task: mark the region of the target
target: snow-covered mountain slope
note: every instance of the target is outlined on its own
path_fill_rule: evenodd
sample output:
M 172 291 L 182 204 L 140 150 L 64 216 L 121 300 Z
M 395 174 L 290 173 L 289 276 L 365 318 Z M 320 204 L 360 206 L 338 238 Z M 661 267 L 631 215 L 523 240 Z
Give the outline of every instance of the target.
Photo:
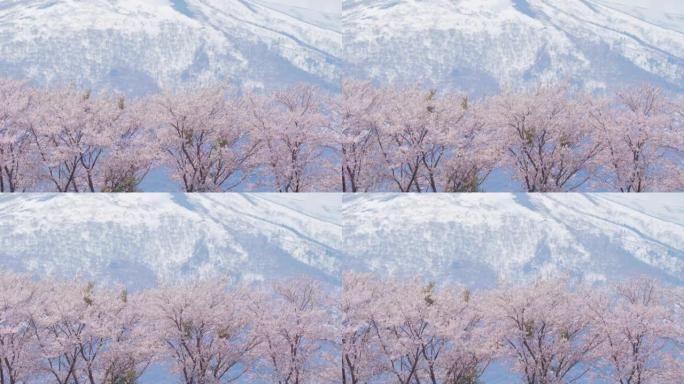
M 453 280 L 472 286 L 491 286 L 501 282 L 514 283 L 545 276 L 560 276 L 598 281 L 648 275 L 679 285 L 684 285 L 684 194 L 443 194 L 436 195 L 394 194 L 363 194 L 343 196 L 343 240 L 348 263 L 358 269 L 399 276 L 421 275 L 437 280 Z
M 341 196 L 328 194 L 294 195 L 244 194 L 160 194 L 146 193 L 126 195 L 21 194 L 0 196 L 0 268 L 14 271 L 29 272 L 37 276 L 70 277 L 76 276 L 100 282 L 123 284 L 133 289 L 140 289 L 176 279 L 225 274 L 250 281 L 306 274 L 323 281 L 335 283 L 338 279 L 342 263 L 340 214 Z
M 342 271 L 372 271 L 382 275 L 407 276 L 422 275 L 437 281 L 450 280 L 476 287 L 491 286 L 502 281 L 516 283 L 543 276 L 567 276 L 599 281 L 646 275 L 684 286 L 684 195 L 680 194 L 424 194 L 164 194 L 147 193 L 141 194 L 34 194 L 0 195 L 0 269 L 29 272 L 37 276 L 69 277 L 76 276 L 108 284 L 119 283 L 137 290 L 170 280 L 227 274 L 247 281 L 306 275 L 338 285 Z
M 628 84 L 649 81 L 676 92 L 684 92 L 684 6 L 646 8 L 641 0 L 343 0 L 344 54 L 349 64 L 347 71 L 356 76 L 367 76 L 381 81 L 400 82 L 426 82 L 437 86 L 461 89 L 475 93 L 492 93 L 507 87 L 517 88 L 540 82 L 571 82 L 592 89 L 612 88 Z
M 341 12 L 300 7 L 279 0 L 0 0 L 0 76 L 25 79 L 41 84 L 73 83 L 94 88 L 111 88 L 135 94 L 153 92 L 163 87 L 224 82 L 247 88 L 272 88 L 303 80 L 335 91 L 342 75 L 403 82 L 423 81 L 441 87 L 458 88 L 478 93 L 491 93 L 506 86 L 517 87 L 541 82 L 572 81 L 594 89 L 650 81 L 677 92 L 684 92 L 684 10 L 680 7 L 647 8 L 641 0 L 343 0 Z
M 276 1 L 249 0 L 0 0 L 0 76 L 27 79 L 42 84 L 72 83 L 99 88 L 111 88 L 136 94 L 154 92 L 160 88 L 222 81 L 246 88 L 272 88 L 299 81 L 311 82 L 333 90 L 339 86 L 339 57 L 341 48 L 340 15 L 289 6 L 279 6 Z

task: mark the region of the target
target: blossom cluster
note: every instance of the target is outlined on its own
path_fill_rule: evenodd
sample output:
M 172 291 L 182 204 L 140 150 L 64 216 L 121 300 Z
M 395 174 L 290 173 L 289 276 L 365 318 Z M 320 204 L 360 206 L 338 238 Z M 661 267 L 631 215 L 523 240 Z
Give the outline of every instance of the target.
M 300 85 L 264 94 L 232 92 L 221 87 L 184 89 L 132 100 L 112 93 L 96 94 L 74 88 L 39 89 L 18 81 L 0 80 L 0 191 L 115 192 L 136 191 L 149 175 L 172 178 L 178 191 L 203 192 L 259 190 L 282 192 L 329 191 L 354 192 L 479 192 L 492 173 L 514 182 L 516 190 L 532 192 L 599 190 L 633 192 L 684 190 L 684 102 L 650 85 L 622 90 L 613 95 L 593 95 L 562 87 L 545 87 L 523 92 L 508 92 L 475 101 L 454 92 L 441 92 L 414 87 L 377 87 L 366 81 L 344 80 L 340 94 L 330 95 L 310 86 Z
M 492 365 L 510 369 L 511 382 L 535 384 L 576 382 L 583 379 L 612 383 L 681 383 L 684 378 L 684 289 L 663 286 L 648 278 L 595 286 L 561 280 L 542 280 L 520 285 L 473 290 L 451 283 L 436 285 L 420 279 L 383 279 L 371 274 L 346 273 L 339 288 L 303 278 L 265 283 L 237 283 L 218 278 L 171 284 L 134 293 L 121 289 L 99 287 L 80 281 L 35 280 L 25 275 L 0 272 L 0 379 L 6 383 L 108 384 L 113 383 L 135 383 L 153 364 L 169 368 L 180 383 L 262 382 L 267 383 L 476 383 Z

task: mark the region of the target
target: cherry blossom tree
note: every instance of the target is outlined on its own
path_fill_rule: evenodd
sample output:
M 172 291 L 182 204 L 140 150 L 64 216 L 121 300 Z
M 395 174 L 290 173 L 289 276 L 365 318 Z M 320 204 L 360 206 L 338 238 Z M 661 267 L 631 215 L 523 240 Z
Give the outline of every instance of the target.
M 476 192 L 492 171 L 499 164 L 503 147 L 501 136 L 491 125 L 487 124 L 487 111 L 482 102 L 473 103 L 465 96 L 449 95 L 441 100 L 441 124 L 445 125 L 444 131 L 445 147 L 441 166 L 438 161 L 440 157 L 435 157 L 431 151 L 424 157 L 424 164 L 434 164 L 435 171 L 430 171 L 428 179 L 433 192 L 441 191 L 448 192 Z
M 242 96 L 218 86 L 183 90 L 134 100 L 109 92 L 96 93 L 71 87 L 39 89 L 20 82 L 0 79 L 0 191 L 135 192 L 150 170 L 167 170 L 186 192 L 228 191 L 241 188 L 262 188 L 282 192 L 326 191 L 359 192 L 384 191 L 417 192 L 477 192 L 493 170 L 505 170 L 529 192 L 574 191 L 584 187 L 630 192 L 683 190 L 684 186 L 684 98 L 672 96 L 651 85 L 625 89 L 610 97 L 571 92 L 567 87 L 543 87 L 527 92 L 509 92 L 482 100 L 472 100 L 458 93 L 429 90 L 419 87 L 377 87 L 367 81 L 344 79 L 341 94 L 332 97 L 311 86 L 299 85 L 274 92 Z
M 600 289 L 568 284 L 563 281 L 551 280 L 475 293 L 452 286 L 439 289 L 418 279 L 408 281 L 382 280 L 368 274 L 347 273 L 343 278 L 342 313 L 342 378 L 344 383 L 363 383 L 384 382 L 475 383 L 491 360 L 502 359 L 514 361 L 513 369 L 527 383 L 569 383 L 588 378 L 608 379 L 617 383 L 675 382 L 680 378 L 684 364 L 682 353 L 682 300 L 675 290 L 664 290 L 651 280 L 639 279 Z M 658 287 L 657 299 L 647 307 L 630 305 L 630 310 L 625 317 L 624 304 L 655 297 L 649 287 Z M 634 370 L 635 365 L 649 369 Z M 632 339 L 641 340 L 639 344 L 631 343 Z M 621 369 L 612 367 L 619 362 Z
M 32 140 L 29 132 L 31 117 L 36 111 L 38 94 L 35 89 L 22 82 L 0 79 L 0 192 L 21 192 L 34 189 L 38 181 L 36 154 L 32 147 Z
M 80 371 L 83 367 L 81 359 L 81 338 L 86 338 L 85 331 L 86 326 L 85 319 L 80 316 L 87 311 L 89 303 L 93 303 L 90 289 L 84 288 L 76 282 L 56 283 L 46 283 L 42 286 L 41 299 L 38 310 L 33 314 L 31 325 L 35 339 L 39 346 L 40 356 L 40 369 L 47 376 L 49 380 L 59 384 L 68 384 L 78 381 Z
M 28 118 L 35 108 L 35 90 L 23 82 L 0 79 L 0 192 L 20 192 L 34 187 L 36 182 L 35 159 L 31 150 L 31 138 L 27 129 Z
M 376 339 L 384 356 L 385 368 L 398 383 L 428 382 L 433 384 L 458 383 L 476 383 L 492 355 L 480 327 L 482 316 L 469 305 L 470 296 L 464 291 L 443 290 L 438 292 L 433 284 L 425 284 L 416 279 L 407 283 L 386 281 L 384 288 L 389 292 L 395 292 L 379 302 L 378 314 L 374 322 L 374 328 Z
M 39 355 L 39 368 L 49 381 L 61 384 L 86 383 L 92 384 L 125 383 L 135 382 L 151 362 L 154 352 L 146 341 L 146 332 L 143 328 L 143 319 L 139 309 L 129 303 L 125 291 L 101 290 L 97 289 L 91 284 L 84 285 L 75 281 L 67 282 L 42 282 L 38 309 L 32 313 L 30 325 Z
M 507 93 L 490 99 L 488 108 L 491 114 L 491 122 L 505 138 L 503 162 L 513 171 L 514 178 L 522 182 L 528 192 L 572 191 L 586 183 L 593 174 L 596 159 L 602 148 L 601 142 L 594 139 L 592 125 L 588 123 L 590 106 L 585 95 L 572 95 L 566 87 L 542 87 L 532 92 L 522 93 Z
M 664 364 L 667 360 L 672 346 L 668 346 L 676 337 L 671 326 L 674 322 L 672 308 L 666 304 L 665 292 L 654 280 L 643 278 L 618 284 L 612 289 L 602 294 L 592 311 L 596 330 L 603 336 L 603 341 L 596 353 L 600 363 L 598 372 L 611 382 L 623 384 L 637 384 L 656 383 L 662 372 L 668 369 Z
M 666 97 L 661 89 L 647 84 L 638 87 L 630 88 L 618 92 L 613 100 L 597 100 L 598 107 L 592 109 L 592 119 L 597 135 L 607 148 L 599 154 L 603 172 L 599 181 L 602 185 L 622 192 L 671 191 L 681 190 L 684 186 L 684 127 L 676 117 L 676 104 Z
M 45 171 L 44 177 L 60 192 L 96 191 L 96 185 L 99 181 L 99 171 L 103 154 L 112 142 L 112 131 L 109 127 L 112 117 L 109 113 L 117 114 L 115 102 L 113 108 L 107 108 L 107 100 L 92 95 L 90 91 L 82 91 L 72 87 L 51 90 L 41 93 L 39 104 L 34 116 L 30 131 L 33 137 L 35 147 L 38 153 Z
M 147 126 L 146 117 L 147 113 L 145 100 L 133 100 L 129 101 L 121 96 L 117 101 L 117 107 L 124 112 L 112 121 L 112 128 L 115 133 L 114 139 L 107 151 L 107 156 L 103 168 L 102 184 L 100 188 L 102 192 L 136 192 L 139 185 L 151 169 L 159 163 L 161 159 L 159 145 L 154 131 Z
M 531 286 L 503 288 L 493 293 L 493 314 L 497 332 L 503 343 L 504 355 L 514 362 L 513 369 L 522 376 L 526 384 L 557 384 L 574 382 L 586 375 L 590 369 L 589 365 L 591 353 L 600 345 L 600 336 L 591 326 L 591 319 L 588 308 L 591 299 L 589 291 L 581 288 L 571 291 L 564 283 L 552 280 L 537 282 Z
M 227 383 L 236 381 L 250 369 L 254 358 L 252 352 L 258 344 L 258 339 L 254 331 L 246 305 L 252 301 L 251 295 L 242 287 L 234 287 L 228 291 L 226 280 L 213 280 L 197 281 L 188 286 L 168 287 L 159 289 L 149 294 L 150 318 L 157 325 L 159 333 L 155 335 L 164 346 L 162 354 L 173 362 L 174 372 L 180 374 L 183 383 L 192 384 Z
M 343 192 L 368 192 L 381 186 L 378 154 L 375 145 L 379 112 L 383 104 L 381 99 L 382 93 L 367 81 L 343 80 L 341 93 L 336 100 L 336 114 L 339 126 L 339 138 L 342 155 L 342 164 L 341 175 Z
M 154 99 L 155 110 L 151 119 L 158 128 L 158 138 L 162 151 L 164 164 L 173 170 L 173 177 L 181 182 L 185 192 L 200 192 L 223 191 L 234 189 L 250 175 L 259 143 L 249 134 L 243 102 L 237 96 L 229 96 L 223 88 L 215 87 L 165 94 Z
M 489 304 L 485 295 L 471 293 L 469 289 L 450 287 L 432 295 L 433 287 L 428 285 L 427 302 L 438 303 L 438 310 L 433 312 L 431 322 L 436 330 L 434 342 L 426 348 L 423 355 L 427 362 L 426 374 L 431 384 L 464 383 L 477 383 L 489 364 L 499 354 L 498 341 L 491 336 L 497 333 L 493 331 L 494 323 L 488 318 Z
M 380 280 L 371 274 L 344 273 L 342 279 L 342 293 L 340 305 L 340 310 L 342 314 L 341 327 L 342 367 L 342 384 L 358 384 L 371 382 L 384 374 L 386 370 L 382 363 L 382 352 L 375 340 L 375 332 L 374 327 L 378 309 L 377 304 L 384 294 L 384 287 Z
M 262 370 L 261 376 L 270 382 L 280 384 L 299 384 L 325 382 L 337 382 L 339 375 L 335 363 L 339 361 L 335 345 L 335 334 L 337 329 L 330 311 L 332 306 L 329 295 L 317 281 L 303 279 L 291 279 L 274 283 L 271 299 L 267 293 L 265 298 L 252 307 L 253 317 L 256 322 L 256 331 L 261 343 L 258 348 Z
M 30 276 L 7 273 L 0 273 L 0 383 L 16 384 L 26 382 L 31 376 L 36 374 L 37 357 L 35 351 L 35 345 L 30 327 L 31 313 L 34 309 L 37 291 L 37 285 L 31 281 Z
M 425 91 L 418 87 L 404 89 L 386 88 L 379 91 L 381 96 L 375 119 L 375 151 L 381 154 L 381 175 L 400 192 L 441 192 L 476 191 L 497 163 L 501 145 L 496 142 L 497 135 L 493 135 L 490 126 L 486 124 L 485 113 L 480 105 L 470 103 L 467 97 L 454 94 L 439 95 L 435 90 Z
M 230 284 L 224 279 L 207 279 L 130 294 L 124 289 L 104 289 L 78 281 L 33 280 L 30 276 L 0 272 L 0 383 L 134 384 L 152 363 L 168 364 L 184 383 L 224 383 L 254 380 L 275 383 L 387 383 L 476 384 L 491 361 L 512 362 L 512 371 L 524 383 L 569 383 L 591 381 L 625 384 L 679 383 L 684 375 L 684 289 L 664 286 L 651 279 L 642 278 L 591 287 L 552 279 L 514 286 L 472 291 L 448 282 L 438 286 L 419 279 L 382 279 L 371 274 L 344 273 L 341 293 L 309 279 L 300 278 L 253 285 Z
M 658 377 L 658 381 L 663 382 L 684 382 L 684 288 L 679 287 L 677 288 L 671 288 L 664 290 L 662 295 L 665 299 L 666 303 L 670 305 L 673 311 L 670 320 L 667 332 L 671 346 L 663 362 L 664 369 L 659 372 Z
M 335 161 L 338 144 L 334 142 L 333 127 L 323 113 L 322 96 L 319 90 L 309 86 L 299 85 L 280 91 L 276 91 L 272 95 L 250 96 L 251 120 L 253 131 L 261 145 L 259 156 L 261 167 L 262 183 L 270 183 L 274 191 L 282 192 L 328 191 L 335 189 L 339 179 L 339 166 Z
M 379 123 L 376 132 L 376 143 L 384 164 L 384 176 L 401 192 L 415 191 L 420 192 L 427 188 L 422 182 L 420 172 L 422 167 L 425 154 L 431 151 L 433 156 L 432 163 L 438 162 L 444 145 L 440 140 L 440 132 L 436 131 L 434 121 L 436 117 L 434 101 L 436 95 L 435 91 L 426 92 L 418 87 L 404 89 L 387 88 L 383 90 L 383 106 Z
M 88 380 L 80 380 L 92 384 L 127 383 L 135 383 L 155 359 L 159 348 L 156 341 L 149 338 L 149 334 L 155 329 L 156 325 L 149 322 L 145 317 L 145 309 L 146 303 L 141 301 L 138 297 L 129 298 L 126 289 L 117 290 L 101 290 L 90 295 L 86 292 L 84 298 L 87 302 L 91 296 L 92 303 L 88 305 L 86 337 L 81 347 L 81 356 L 85 363 L 83 376 Z

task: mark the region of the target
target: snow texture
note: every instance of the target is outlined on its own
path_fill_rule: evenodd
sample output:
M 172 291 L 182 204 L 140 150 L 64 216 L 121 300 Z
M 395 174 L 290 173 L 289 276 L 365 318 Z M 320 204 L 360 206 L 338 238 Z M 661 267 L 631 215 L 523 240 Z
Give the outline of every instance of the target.
M 276 88 L 296 82 L 312 83 L 335 92 L 342 76 L 369 77 L 381 82 L 426 83 L 443 88 L 456 88 L 476 94 L 491 94 L 506 88 L 527 87 L 538 83 L 567 82 L 598 90 L 648 81 L 678 93 L 684 92 L 684 9 L 677 0 L 660 1 L 657 8 L 652 0 L 342 0 L 340 8 L 327 1 L 315 6 L 313 1 L 267 0 L 59 0 L 13 0 L 0 3 L 0 76 L 33 80 L 37 84 L 75 83 L 85 87 L 110 88 L 136 95 L 156 92 L 163 88 L 223 82 L 246 89 Z
M 372 271 L 384 276 L 421 276 L 438 281 L 455 281 L 474 287 L 487 287 L 502 283 L 517 283 L 544 276 L 564 276 L 601 281 L 648 275 L 676 285 L 684 285 L 684 194 L 445 194 L 429 195 L 407 194 L 165 194 L 147 193 L 143 194 L 25 194 L 0 196 L 0 267 L 14 271 L 26 271 L 38 276 L 70 277 L 76 275 L 106 284 L 119 283 L 136 290 L 156 285 L 160 282 L 228 274 L 247 281 L 272 279 L 303 274 L 336 285 L 343 270 Z
M 684 8 L 677 6 L 648 7 L 650 1 L 584 0 L 579 1 L 539 0 L 343 0 L 344 54 L 348 64 L 345 73 L 360 77 L 370 77 L 382 82 L 411 83 L 417 81 L 443 88 L 457 88 L 477 94 L 491 94 L 506 88 L 521 88 L 543 83 L 567 82 L 595 90 L 607 89 L 648 81 L 676 92 L 684 92 Z
M 40 84 L 56 84 L 73 83 L 84 87 L 109 88 L 137 95 L 154 92 L 162 88 L 223 82 L 245 88 L 272 88 L 296 82 L 309 82 L 331 89 L 337 89 L 341 38 L 338 13 L 316 9 L 279 5 L 272 1 L 248 0 L 96 0 L 88 1 L 66 0 L 21 0 L 0 2 L 0 76 L 27 79 Z

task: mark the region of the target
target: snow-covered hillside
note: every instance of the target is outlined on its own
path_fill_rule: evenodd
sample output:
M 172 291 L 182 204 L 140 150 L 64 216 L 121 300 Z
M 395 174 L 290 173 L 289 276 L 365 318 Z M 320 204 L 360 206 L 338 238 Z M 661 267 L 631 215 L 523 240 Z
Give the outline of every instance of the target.
M 422 81 L 441 87 L 450 87 L 478 93 L 492 93 L 504 87 L 519 87 L 542 82 L 570 81 L 593 89 L 609 88 L 648 81 L 677 92 L 684 92 L 684 7 L 666 6 L 677 2 L 667 2 L 656 8 L 649 8 L 640 0 L 343 0 L 344 54 L 349 64 L 347 72 L 357 76 L 368 76 L 383 81 L 409 82 Z
M 517 87 L 542 82 L 570 80 L 593 89 L 649 81 L 678 92 L 684 92 L 684 8 L 666 5 L 655 9 L 640 0 L 341 0 L 342 9 L 299 7 L 282 0 L 0 0 L 0 76 L 33 80 L 40 84 L 76 83 L 82 86 L 114 89 L 139 94 L 181 85 L 226 82 L 245 88 L 273 88 L 304 80 L 335 91 L 342 75 L 403 82 L 424 81 L 440 87 L 458 88 L 478 93 L 491 93 L 508 86 Z
M 648 275 L 676 284 L 684 284 L 684 194 L 457 194 L 419 195 L 415 194 L 344 195 L 343 214 L 343 236 L 347 262 L 359 269 L 400 276 L 422 275 L 440 281 L 445 278 L 473 286 L 492 286 L 502 281 L 514 283 L 542 276 L 580 277 L 589 280 L 608 280 Z
M 121 283 L 138 290 L 171 279 L 228 274 L 249 280 L 264 280 L 304 274 L 337 285 L 342 270 L 374 271 L 381 275 L 410 276 L 418 274 L 437 280 L 446 279 L 474 286 L 491 286 L 500 281 L 519 282 L 538 277 L 558 274 L 595 280 L 610 280 L 646 274 L 677 284 L 684 284 L 684 196 L 680 194 L 449 194 L 429 195 L 407 194 L 156 194 L 150 193 L 117 195 L 27 194 L 0 196 L 0 268 L 30 272 L 38 276 L 80 277 L 108 283 Z
M 226 274 L 249 280 L 256 280 L 307 274 L 321 280 L 333 283 L 337 281 L 343 261 L 341 254 L 340 196 L 327 194 L 296 195 L 246 194 L 160 194 L 147 193 L 126 195 L 26 194 L 0 196 L 0 267 L 14 271 L 27 271 L 39 276 L 67 277 L 76 276 L 100 282 L 124 284 L 134 289 L 149 287 L 173 279 Z
M 265 279 L 306 274 L 337 285 L 341 271 L 355 269 L 399 276 L 421 275 L 439 282 L 444 278 L 477 287 L 496 284 L 497 280 L 516 282 L 542 275 L 562 274 L 596 280 L 609 280 L 646 274 L 674 284 L 684 285 L 684 195 L 676 194 L 345 194 L 145 194 L 0 194 L 0 268 L 66 278 L 75 274 L 99 284 L 120 283 L 137 290 L 165 281 L 227 273 L 246 279 Z M 167 363 L 158 361 L 147 370 L 140 383 L 170 383 L 176 380 Z M 497 361 L 487 369 L 483 383 L 511 383 L 507 364 Z M 246 376 L 241 382 L 260 382 Z M 580 382 L 596 382 L 592 377 Z
M 271 88 L 298 81 L 311 82 L 330 89 L 338 88 L 341 34 L 338 14 L 289 6 L 278 6 L 276 1 L 243 0 L 10 0 L 0 2 L 0 76 L 32 80 L 41 84 L 75 83 L 98 88 L 110 88 L 138 94 L 156 91 L 160 88 L 222 81 L 248 88 Z

